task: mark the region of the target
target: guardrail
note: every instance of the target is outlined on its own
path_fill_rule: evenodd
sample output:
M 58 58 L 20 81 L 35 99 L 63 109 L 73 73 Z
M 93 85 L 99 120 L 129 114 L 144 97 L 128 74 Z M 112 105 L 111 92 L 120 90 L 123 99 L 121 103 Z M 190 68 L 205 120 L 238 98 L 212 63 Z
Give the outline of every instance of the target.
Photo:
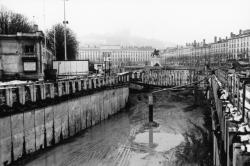
M 224 79 L 219 79 L 215 76 L 211 81 L 211 85 L 213 90 L 214 98 L 216 109 L 213 116 L 214 130 L 217 136 L 217 141 L 215 142 L 220 142 L 219 148 L 223 164 L 230 166 L 241 166 L 250 164 L 250 99 L 250 78 L 244 77 L 240 74 L 236 73 L 225 75 L 223 75 Z
M 84 92 L 98 89 L 108 87 L 110 87 L 122 84 L 127 83 L 131 80 L 136 81 L 141 81 L 147 84 L 162 85 L 174 84 L 175 85 L 181 85 L 187 83 L 192 82 L 194 75 L 193 71 L 186 72 L 179 70 L 160 70 L 162 71 L 157 71 L 129 72 L 119 73 L 115 76 L 97 77 L 87 77 L 70 78 L 58 80 L 55 82 L 35 82 L 23 84 L 13 85 L 0 86 L 0 113 L 6 108 L 8 109 L 17 106 L 23 106 L 29 103 L 38 103 L 38 102 L 56 98 L 59 98 L 70 95 L 79 94 L 82 90 Z
M 165 86 L 176 86 L 185 85 L 193 82 L 195 78 L 195 71 L 193 70 L 148 70 L 150 71 L 137 72 L 133 72 L 131 75 L 131 80 L 139 82 L 150 85 Z
M 76 93 L 87 91 L 96 90 L 102 88 L 108 87 L 112 87 L 117 85 L 121 85 L 129 82 L 130 77 L 130 73 L 125 73 L 115 76 L 100 77 L 86 78 L 77 78 L 73 79 L 59 80 L 56 82 L 39 82 L 16 85 L 13 85 L 0 87 L 0 110 L 2 110 L 1 107 L 4 108 L 9 107 L 7 108 L 12 108 L 15 104 L 20 105 L 24 105 L 28 103 L 36 103 L 34 102 L 44 101 L 48 99 L 52 99 L 69 95 L 72 95 Z

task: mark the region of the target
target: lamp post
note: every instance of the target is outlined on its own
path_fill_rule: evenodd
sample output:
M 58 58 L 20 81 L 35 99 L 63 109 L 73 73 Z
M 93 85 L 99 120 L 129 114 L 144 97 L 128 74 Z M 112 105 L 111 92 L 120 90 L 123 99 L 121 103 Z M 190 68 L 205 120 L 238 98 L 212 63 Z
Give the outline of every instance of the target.
M 65 56 L 65 60 L 67 60 L 67 49 L 66 36 L 66 24 L 68 24 L 68 21 L 66 21 L 66 16 L 65 3 L 66 0 L 64 0 L 64 22 L 63 20 L 64 28 L 64 46 Z
M 56 59 L 56 28 L 54 26 L 54 55 Z

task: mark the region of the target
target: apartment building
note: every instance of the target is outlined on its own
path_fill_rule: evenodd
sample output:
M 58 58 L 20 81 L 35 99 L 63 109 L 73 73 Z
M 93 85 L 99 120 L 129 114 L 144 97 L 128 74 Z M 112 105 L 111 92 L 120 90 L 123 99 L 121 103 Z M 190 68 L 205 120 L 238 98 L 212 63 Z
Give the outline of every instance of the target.
M 192 65 L 207 64 L 207 63 L 212 64 L 218 64 L 225 63 L 229 60 L 235 59 L 237 60 L 241 59 L 242 60 L 246 60 L 250 61 L 250 30 L 239 30 L 239 34 L 234 34 L 231 32 L 230 36 L 225 38 L 220 38 L 214 37 L 214 41 L 211 43 L 206 44 L 204 39 L 203 42 L 198 43 L 195 41 L 192 43 L 186 44 L 186 46 L 178 46 L 174 49 L 171 50 L 175 50 L 174 51 L 171 56 L 168 56 L 168 60 L 173 62 L 168 62 L 171 63 L 177 63 L 182 65 L 186 65 L 188 64 Z
M 19 32 L 16 34 L 4 34 L 0 35 L 0 79 L 32 79 L 36 80 L 39 79 L 43 79 L 45 69 L 52 65 L 53 56 L 51 52 L 44 48 L 43 40 L 45 35 L 40 31 L 36 31 L 32 33 L 23 33 Z
M 154 49 L 151 47 L 130 47 L 132 46 L 127 47 L 118 45 L 104 45 L 100 46 L 83 46 L 79 48 L 79 54 L 78 59 L 81 60 L 87 60 L 87 58 L 90 62 L 99 63 L 103 63 L 107 55 L 109 56 L 109 60 L 113 67 L 127 66 L 132 65 L 136 65 L 140 64 L 145 65 L 150 59 L 152 53 Z

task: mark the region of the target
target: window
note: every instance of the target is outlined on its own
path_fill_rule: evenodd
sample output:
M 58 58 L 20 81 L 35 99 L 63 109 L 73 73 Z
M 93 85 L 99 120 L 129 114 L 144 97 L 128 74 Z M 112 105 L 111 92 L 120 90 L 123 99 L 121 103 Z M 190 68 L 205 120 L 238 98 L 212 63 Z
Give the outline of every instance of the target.
M 25 55 L 26 54 L 30 54 L 34 53 L 34 45 L 25 45 L 24 50 Z

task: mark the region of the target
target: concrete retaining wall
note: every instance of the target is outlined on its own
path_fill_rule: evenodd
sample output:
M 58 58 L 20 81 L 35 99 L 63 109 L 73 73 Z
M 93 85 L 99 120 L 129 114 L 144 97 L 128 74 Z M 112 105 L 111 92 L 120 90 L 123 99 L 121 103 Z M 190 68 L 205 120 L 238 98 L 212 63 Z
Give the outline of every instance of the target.
M 128 99 L 129 91 L 130 90 L 126 87 L 116 89 L 108 90 L 95 93 L 91 95 L 81 97 L 70 100 L 54 105 L 25 112 L 0 118 L 0 166 L 9 164 L 26 155 L 39 150 L 53 145 L 76 134 L 81 131 L 96 124 L 114 114 L 118 112 L 123 108 L 124 108 Z

